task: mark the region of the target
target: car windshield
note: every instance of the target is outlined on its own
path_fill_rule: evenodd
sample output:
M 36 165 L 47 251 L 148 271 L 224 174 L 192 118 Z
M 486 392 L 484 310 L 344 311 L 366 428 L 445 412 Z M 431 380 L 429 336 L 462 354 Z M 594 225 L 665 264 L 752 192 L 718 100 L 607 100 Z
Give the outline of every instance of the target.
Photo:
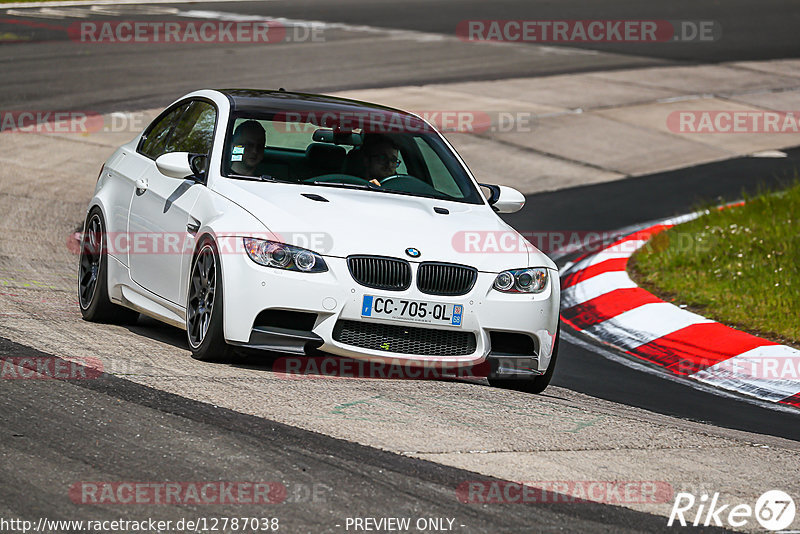
M 452 151 L 424 121 L 410 115 L 393 112 L 371 110 L 367 112 L 276 112 L 268 114 L 242 113 L 233 115 L 228 125 L 222 171 L 224 175 L 232 178 L 304 184 L 309 185 L 366 189 L 378 192 L 403 194 L 476 204 L 483 204 L 483 198 Z

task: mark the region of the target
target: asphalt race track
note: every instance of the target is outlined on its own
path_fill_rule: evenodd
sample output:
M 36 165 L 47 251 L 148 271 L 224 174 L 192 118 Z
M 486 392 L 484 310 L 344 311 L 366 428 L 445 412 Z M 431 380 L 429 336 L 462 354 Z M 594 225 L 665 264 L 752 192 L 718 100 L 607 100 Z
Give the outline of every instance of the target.
M 286 480 L 287 499 L 277 511 L 284 528 L 293 532 L 327 532 L 336 524 L 343 524 L 348 516 L 372 516 L 379 509 L 381 515 L 396 517 L 423 515 L 433 517 L 455 517 L 472 532 L 524 530 L 530 520 L 528 509 L 512 504 L 467 510 L 452 498 L 453 488 L 475 475 L 441 465 L 400 456 L 223 409 L 197 403 L 107 375 L 103 379 L 82 381 L 83 388 L 61 382 L 31 388 L 28 384 L 3 388 L 3 404 L 16 407 L 12 416 L 4 417 L 4 433 L 14 436 L 2 446 L 4 463 L 1 514 L 22 517 L 79 517 L 79 504 L 54 509 L 53 503 L 63 500 L 53 479 L 71 481 L 70 476 L 92 480 L 103 479 L 186 480 L 201 474 L 208 480 L 248 480 L 267 472 L 266 480 Z M 536 508 L 537 529 L 556 530 L 565 524 L 576 530 L 600 532 L 664 531 L 663 521 L 644 513 L 589 503 L 576 509 L 572 504 L 554 502 Z M 188 507 L 171 507 L 166 515 L 160 510 L 159 519 L 167 520 L 196 515 L 223 516 L 228 514 L 224 506 L 197 509 Z M 42 355 L 2 340 L 0 354 Z M 99 508 L 91 514 L 97 519 L 116 518 L 119 511 Z M 68 414 L 53 405 L 81 407 L 80 411 Z M 42 465 L 53 465 L 55 473 L 41 469 Z
M 74 296 L 75 257 L 63 250 L 65 240 L 81 221 L 100 165 L 114 147 L 108 144 L 41 137 L 0 134 L 0 156 L 11 162 L 0 183 L 0 357 L 99 358 L 106 372 L 93 380 L 0 380 L 0 519 L 126 519 L 244 516 L 279 517 L 282 532 L 347 532 L 346 521 L 354 517 L 452 518 L 455 532 L 664 532 L 671 500 L 656 503 L 572 502 L 556 490 L 536 504 L 463 504 L 456 490 L 467 481 L 567 480 L 582 468 L 583 480 L 661 480 L 732 492 L 746 499 L 777 486 L 799 497 L 796 476 L 800 415 L 733 396 L 721 395 L 616 363 L 572 331 L 561 342 L 559 364 L 551 386 L 541 397 L 464 381 L 288 380 L 274 376 L 269 358 L 249 354 L 229 365 L 203 364 L 190 359 L 183 332 L 145 318 L 128 328 L 82 322 Z M 694 1 L 636 3 L 622 0 L 564 2 L 420 0 L 410 2 L 282 0 L 265 2 L 175 3 L 92 12 L 88 6 L 0 9 L 0 110 L 89 110 L 100 113 L 162 108 L 184 93 L 202 87 L 268 87 L 314 92 L 540 76 L 652 66 L 798 58 L 797 9 L 788 2 Z M 800 166 L 800 149 L 792 149 L 782 158 L 738 158 L 662 173 L 529 195 L 524 211 L 504 218 L 519 230 L 609 231 L 741 198 L 742 192 L 788 182 Z M 711 20 L 723 27 L 723 38 L 712 43 L 694 43 L 468 46 L 454 36 L 458 22 L 468 19 L 606 19 Z M 272 17 L 325 24 L 325 41 L 270 44 L 92 44 L 71 41 L 66 28 L 80 20 L 191 20 L 209 12 L 237 18 Z M 284 484 L 287 493 L 281 503 L 257 509 L 250 505 L 89 505 L 76 501 L 69 488 L 87 481 L 266 481 Z M 22 173 L 27 163 L 19 156 L 49 158 L 64 167 Z M 58 171 L 82 177 L 71 184 Z
M 623 1 L 603 2 L 602 9 L 589 0 L 564 6 L 557 3 L 518 0 L 499 2 L 444 0 L 395 3 L 358 0 L 334 3 L 313 1 L 174 4 L 178 11 L 198 10 L 341 23 L 351 26 L 367 26 L 375 31 L 327 31 L 324 43 L 283 43 L 267 48 L 229 45 L 211 46 L 178 45 L 160 48 L 154 57 L 152 43 L 122 46 L 70 43 L 65 29 L 82 18 L 46 18 L 16 15 L 2 20 L 0 29 L 33 41 L 8 47 L 0 52 L 4 75 L 0 99 L 8 109 L 89 109 L 102 112 L 161 106 L 178 94 L 203 87 L 285 87 L 292 90 L 319 91 L 470 80 L 496 79 L 612 69 L 635 66 L 794 57 L 798 49 L 794 23 L 796 13 L 791 4 L 777 0 L 762 3 L 755 13 L 747 0 L 728 1 L 722 9 L 713 1 L 650 2 L 646 7 Z M 673 20 L 711 20 L 721 24 L 725 32 L 720 40 L 696 46 L 690 43 L 595 44 L 594 49 L 556 46 L 462 47 L 454 32 L 459 22 L 466 19 L 552 19 L 637 18 Z M 134 10 L 127 20 L 175 20 L 174 15 L 137 14 Z M 82 15 L 89 20 L 113 20 L 111 16 Z M 391 29 L 408 32 L 393 35 Z M 22 64 L 26 68 L 8 68 Z

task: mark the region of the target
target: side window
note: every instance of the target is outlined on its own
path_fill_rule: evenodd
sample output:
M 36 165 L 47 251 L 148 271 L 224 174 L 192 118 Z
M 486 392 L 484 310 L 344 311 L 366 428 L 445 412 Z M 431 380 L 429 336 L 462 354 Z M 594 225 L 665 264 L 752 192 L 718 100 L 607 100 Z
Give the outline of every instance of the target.
M 176 124 L 174 130 L 167 140 L 165 152 L 185 152 L 201 154 L 209 154 L 212 146 L 217 113 L 213 105 L 203 101 L 193 101 L 187 108 Z
M 423 139 L 415 136 L 415 140 L 430 174 L 433 186 L 436 190 L 454 198 L 464 198 L 464 195 L 448 169 L 444 163 L 429 144 Z
M 145 137 L 140 146 L 140 153 L 152 159 L 155 159 L 166 152 L 165 145 L 173 129 L 175 123 L 186 108 L 186 104 L 178 106 L 172 111 L 150 126 L 145 133 Z
M 399 165 L 398 166 L 395 171 L 396 174 L 409 174 L 403 157 L 401 152 L 399 159 L 401 160 Z

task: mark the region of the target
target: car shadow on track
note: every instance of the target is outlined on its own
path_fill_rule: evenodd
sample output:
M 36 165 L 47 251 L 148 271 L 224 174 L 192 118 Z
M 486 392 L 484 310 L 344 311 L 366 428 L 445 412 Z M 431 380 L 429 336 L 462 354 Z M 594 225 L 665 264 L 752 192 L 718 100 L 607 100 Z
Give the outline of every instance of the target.
M 377 362 L 368 362 L 330 354 L 313 349 L 308 355 L 293 355 L 267 351 L 243 348 L 237 348 L 232 357 L 224 361 L 212 362 L 203 362 L 212 365 L 223 365 L 253 371 L 264 371 L 289 379 L 340 379 L 432 381 L 468 383 L 485 386 L 489 386 L 486 376 L 489 369 L 489 365 L 480 365 L 468 368 L 458 369 L 439 363 L 422 367 L 410 366 L 401 361 Z M 123 326 L 133 334 L 169 345 L 186 352 L 189 350 L 185 331 L 140 314 L 136 323 Z M 520 388 L 506 386 L 497 388 L 523 392 Z M 191 357 L 186 354 L 181 357 Z M 540 395 L 547 396 L 546 392 Z
M 237 347 L 233 356 L 225 361 L 206 362 L 211 365 L 226 365 L 249 370 L 272 372 L 288 378 L 333 379 L 412 380 L 430 380 L 457 381 L 486 384 L 485 374 L 488 369 L 481 366 L 459 370 L 445 364 L 435 364 L 421 368 L 408 365 L 401 361 L 377 362 L 367 362 L 330 354 L 313 349 L 308 355 L 296 355 Z M 136 323 L 123 326 L 133 334 L 169 345 L 187 353 L 189 349 L 184 330 L 165 324 L 151 318 L 141 315 Z
M 177 348 L 189 350 L 185 332 L 178 328 L 168 325 L 150 317 L 140 314 L 138 320 L 134 323 L 122 326 L 135 335 L 144 337 L 170 345 Z

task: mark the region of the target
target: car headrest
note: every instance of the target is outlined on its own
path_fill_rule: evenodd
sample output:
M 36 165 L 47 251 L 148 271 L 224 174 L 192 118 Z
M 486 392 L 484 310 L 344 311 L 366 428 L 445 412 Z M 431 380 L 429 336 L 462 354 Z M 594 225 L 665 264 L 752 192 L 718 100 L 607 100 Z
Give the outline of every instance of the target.
M 365 170 L 360 147 L 355 147 L 347 154 L 344 167 L 344 173 L 356 176 L 365 176 Z
M 346 152 L 343 147 L 336 145 L 324 143 L 311 143 L 306 150 L 306 156 L 311 163 L 316 166 L 326 170 L 340 172 L 344 163 Z

